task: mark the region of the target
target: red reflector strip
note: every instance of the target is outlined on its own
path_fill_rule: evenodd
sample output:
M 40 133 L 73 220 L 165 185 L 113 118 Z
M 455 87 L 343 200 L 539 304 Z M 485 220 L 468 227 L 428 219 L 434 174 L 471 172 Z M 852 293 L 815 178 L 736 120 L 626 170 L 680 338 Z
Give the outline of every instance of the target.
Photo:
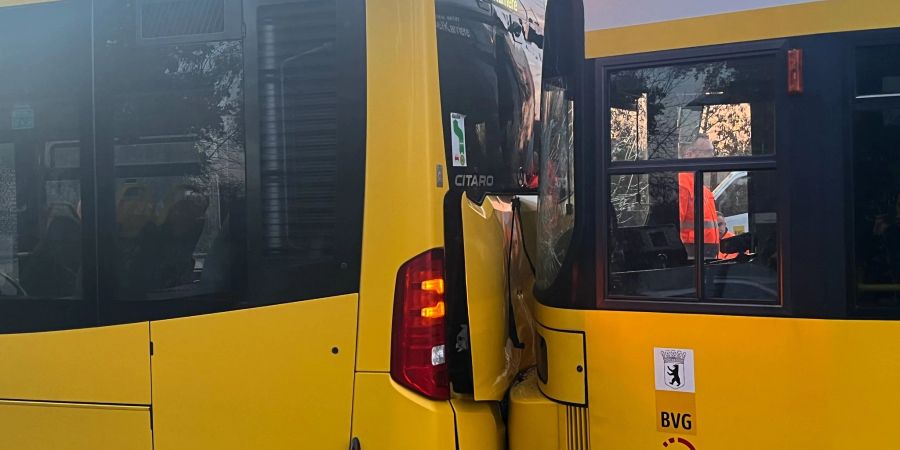
M 802 94 L 804 90 L 803 67 L 803 49 L 791 49 L 787 51 L 788 63 L 788 93 L 795 95 Z

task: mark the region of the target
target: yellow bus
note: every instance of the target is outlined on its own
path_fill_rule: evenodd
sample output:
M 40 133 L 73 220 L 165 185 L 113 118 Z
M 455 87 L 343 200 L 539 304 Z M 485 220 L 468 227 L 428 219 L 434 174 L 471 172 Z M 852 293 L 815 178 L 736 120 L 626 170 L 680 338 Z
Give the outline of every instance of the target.
M 512 196 L 536 192 L 544 10 L 543 0 L 367 0 L 0 0 L 0 449 L 499 449 L 506 446 L 502 402 L 516 373 L 531 364 L 528 323 L 506 315 L 510 305 L 522 312 L 530 297 L 532 279 L 521 253 L 521 205 Z
M 509 425 L 510 449 L 885 449 L 898 447 L 894 419 L 900 331 L 900 256 L 897 238 L 900 214 L 900 8 L 894 0 L 753 0 L 678 2 L 652 0 L 560 2 L 549 5 L 545 30 L 543 125 L 536 261 L 537 368 L 510 390 Z

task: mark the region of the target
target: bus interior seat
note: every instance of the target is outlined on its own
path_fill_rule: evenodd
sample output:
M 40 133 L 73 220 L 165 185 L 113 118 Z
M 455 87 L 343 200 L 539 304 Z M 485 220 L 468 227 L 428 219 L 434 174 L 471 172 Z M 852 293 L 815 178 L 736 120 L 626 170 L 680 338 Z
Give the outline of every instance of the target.
M 51 204 L 47 209 L 46 224 L 42 236 L 23 268 L 21 279 L 21 284 L 30 295 L 41 297 L 69 297 L 78 294 L 81 272 L 81 224 L 76 207 L 63 203 Z

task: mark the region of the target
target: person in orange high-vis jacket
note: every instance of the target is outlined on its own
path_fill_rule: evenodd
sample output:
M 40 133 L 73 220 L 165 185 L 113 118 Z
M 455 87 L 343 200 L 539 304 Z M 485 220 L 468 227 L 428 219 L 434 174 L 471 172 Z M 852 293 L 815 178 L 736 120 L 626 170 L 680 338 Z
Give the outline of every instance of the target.
M 679 198 L 680 236 L 690 259 L 695 257 L 696 234 L 694 229 L 695 215 L 695 202 L 694 191 L 695 175 L 691 172 L 679 173 Z M 713 195 L 710 189 L 703 185 L 703 218 L 702 222 L 703 232 L 703 259 L 717 259 L 719 255 L 720 236 L 718 230 L 718 215 Z M 714 157 L 714 150 L 711 142 L 707 136 L 701 135 L 693 144 L 682 151 L 681 159 L 694 158 L 705 158 Z
M 718 227 L 720 238 L 720 242 L 735 236 L 735 234 L 730 231 L 727 226 L 727 223 L 724 217 L 721 213 L 718 213 Z M 720 251 L 718 259 L 723 260 L 728 260 L 735 259 L 738 255 L 738 253 L 730 253 L 732 254 L 723 253 Z

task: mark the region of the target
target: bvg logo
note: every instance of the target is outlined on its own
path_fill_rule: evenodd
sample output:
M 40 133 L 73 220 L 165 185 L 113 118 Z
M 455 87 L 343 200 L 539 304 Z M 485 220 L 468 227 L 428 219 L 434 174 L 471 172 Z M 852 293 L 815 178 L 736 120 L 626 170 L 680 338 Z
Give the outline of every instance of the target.
M 661 411 L 660 414 L 660 427 L 665 429 L 668 428 L 676 430 L 680 429 L 686 431 L 691 431 L 693 427 L 692 418 L 692 414 L 688 413 L 684 413 Z
M 676 438 L 672 437 L 674 438 L 670 438 L 663 442 L 663 447 L 668 448 L 669 446 L 677 443 L 686 448 L 690 450 L 696 450 L 695 446 L 690 442 L 687 439 L 679 437 L 680 438 Z

